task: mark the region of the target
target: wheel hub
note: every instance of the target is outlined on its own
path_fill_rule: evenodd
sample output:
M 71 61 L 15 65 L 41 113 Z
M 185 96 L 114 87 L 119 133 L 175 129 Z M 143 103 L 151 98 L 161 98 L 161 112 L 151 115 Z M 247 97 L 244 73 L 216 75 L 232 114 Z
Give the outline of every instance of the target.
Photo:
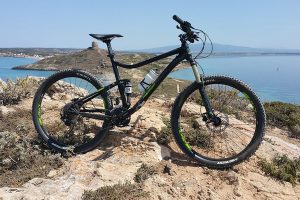
M 205 116 L 203 117 L 203 121 L 205 121 L 206 125 L 206 127 L 210 130 L 214 132 L 222 132 L 228 127 L 229 123 L 229 119 L 227 115 L 225 114 L 221 114 L 217 116 L 215 115 L 210 119 L 209 119 Z
M 220 117 L 214 116 L 212 120 L 211 120 L 213 124 L 213 125 L 217 127 L 221 125 L 222 121 Z

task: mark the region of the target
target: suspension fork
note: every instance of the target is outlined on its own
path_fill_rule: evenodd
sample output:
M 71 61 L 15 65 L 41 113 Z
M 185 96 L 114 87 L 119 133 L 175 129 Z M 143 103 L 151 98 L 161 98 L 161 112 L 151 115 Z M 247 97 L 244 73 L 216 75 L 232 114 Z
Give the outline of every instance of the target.
M 206 110 L 206 112 L 208 119 L 210 119 L 214 117 L 214 116 L 211 105 L 209 99 L 205 90 L 204 84 L 201 79 L 201 76 L 199 72 L 196 64 L 194 63 L 191 64 L 192 68 L 196 81 L 200 87 L 199 90 L 201 97 L 203 101 L 204 106 Z

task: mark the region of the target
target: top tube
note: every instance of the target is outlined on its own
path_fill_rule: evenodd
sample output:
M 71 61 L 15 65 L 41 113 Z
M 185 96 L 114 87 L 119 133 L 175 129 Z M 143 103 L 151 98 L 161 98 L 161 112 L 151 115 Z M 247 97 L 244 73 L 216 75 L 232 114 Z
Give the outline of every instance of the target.
M 124 64 L 117 61 L 114 62 L 119 66 L 124 68 L 131 69 L 141 67 L 143 66 L 151 63 L 165 58 L 170 56 L 178 54 L 182 52 L 182 48 L 181 47 L 170 51 L 157 56 L 151 58 L 140 62 L 135 64 Z

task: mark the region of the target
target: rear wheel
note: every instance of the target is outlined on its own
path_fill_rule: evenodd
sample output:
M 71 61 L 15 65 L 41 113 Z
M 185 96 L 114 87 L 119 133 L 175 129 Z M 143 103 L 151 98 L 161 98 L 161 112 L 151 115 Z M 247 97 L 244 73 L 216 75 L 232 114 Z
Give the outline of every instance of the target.
M 233 78 L 222 76 L 211 76 L 204 79 L 204 84 L 194 82 L 178 95 L 172 110 L 171 121 L 172 130 L 176 141 L 181 150 L 189 156 L 193 158 L 201 164 L 208 167 L 215 168 L 226 168 L 239 163 L 248 158 L 254 153 L 260 144 L 263 138 L 265 125 L 265 113 L 262 105 L 259 99 L 251 89 L 243 83 Z M 209 120 L 199 92 L 199 88 L 204 86 L 213 110 L 214 116 L 214 120 Z
M 103 87 L 103 85 L 89 73 L 78 70 L 63 70 L 51 76 L 45 80 L 37 91 L 33 103 L 33 110 L 32 112 L 34 125 L 41 138 L 52 148 L 60 152 L 70 151 L 76 153 L 81 153 L 89 151 L 96 147 L 102 141 L 109 129 L 109 122 L 105 120 L 102 121 L 84 117 L 75 113 L 80 110 L 92 110 L 101 109 L 103 113 L 107 113 L 110 106 L 110 101 L 107 93 L 103 94 L 80 106 L 70 106 L 76 100 L 97 91 Z

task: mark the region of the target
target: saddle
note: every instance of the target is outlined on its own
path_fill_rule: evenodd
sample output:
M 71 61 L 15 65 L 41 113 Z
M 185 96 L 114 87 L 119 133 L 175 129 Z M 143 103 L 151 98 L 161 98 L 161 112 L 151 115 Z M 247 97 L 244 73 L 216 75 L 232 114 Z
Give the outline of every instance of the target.
M 109 42 L 113 39 L 117 37 L 123 37 L 122 35 L 118 34 L 89 34 L 90 36 L 94 38 L 103 42 Z

